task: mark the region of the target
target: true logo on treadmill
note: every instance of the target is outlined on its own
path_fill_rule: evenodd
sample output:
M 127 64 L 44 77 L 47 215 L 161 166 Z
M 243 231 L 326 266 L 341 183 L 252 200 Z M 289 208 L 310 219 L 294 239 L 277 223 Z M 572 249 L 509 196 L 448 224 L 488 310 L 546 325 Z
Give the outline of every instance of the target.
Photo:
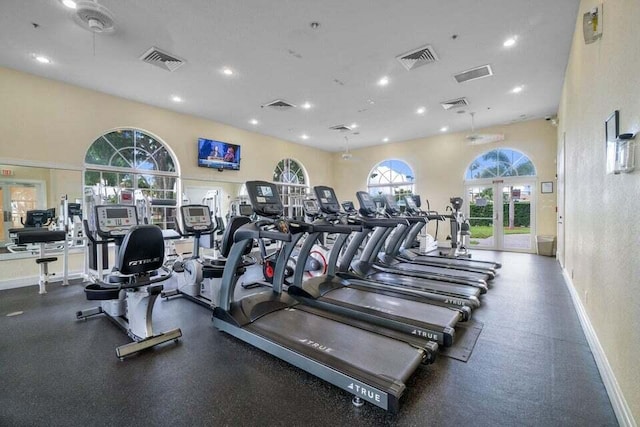
M 374 390 L 368 388 L 352 382 L 347 388 L 354 392 L 356 396 L 365 398 L 371 401 L 372 400 L 376 402 L 381 402 L 381 395 Z
M 422 330 L 414 329 L 411 333 L 418 336 L 429 339 L 430 340 L 437 340 L 439 336 L 435 333 L 427 331 Z
M 299 339 L 299 343 L 300 342 L 316 349 L 324 352 L 329 353 L 334 351 L 334 349 L 330 348 L 312 340 L 306 339 Z
M 128 266 L 136 266 L 148 264 L 153 263 L 160 261 L 160 257 L 154 257 L 156 258 L 135 260 L 129 261 Z
M 446 304 L 450 304 L 454 305 L 463 306 L 464 304 L 462 301 L 454 299 L 445 299 L 444 303 Z

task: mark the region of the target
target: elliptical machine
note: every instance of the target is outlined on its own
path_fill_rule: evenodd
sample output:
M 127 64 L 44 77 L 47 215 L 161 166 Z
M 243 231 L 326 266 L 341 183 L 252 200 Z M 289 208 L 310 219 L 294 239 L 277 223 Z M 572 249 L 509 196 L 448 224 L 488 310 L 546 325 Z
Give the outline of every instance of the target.
M 138 218 L 135 205 L 100 205 L 95 207 L 96 234 L 105 241 L 113 241 L 116 245 L 116 258 L 112 272 L 103 280 L 97 278 L 96 283 L 85 286 L 86 299 L 102 301 L 100 306 L 76 312 L 77 319 L 82 320 L 95 315 L 104 314 L 127 334 L 134 342 L 116 348 L 116 355 L 122 360 L 129 355 L 165 342 L 173 340 L 177 342 L 182 335 L 181 329 L 177 328 L 155 335 L 152 328 L 152 317 L 154 302 L 163 289 L 162 282 L 170 278 L 173 273 L 163 266 L 164 256 L 164 242 L 161 229 L 154 225 L 138 225 Z
M 440 255 L 456 258 L 458 257 L 471 258 L 471 255 L 468 251 L 468 246 L 470 235 L 471 235 L 469 222 L 461 211 L 463 200 L 461 197 L 452 197 L 450 200 L 451 206 L 447 206 L 446 210 L 452 212 L 448 217 L 450 220 L 450 225 L 451 249 L 448 251 L 442 251 Z

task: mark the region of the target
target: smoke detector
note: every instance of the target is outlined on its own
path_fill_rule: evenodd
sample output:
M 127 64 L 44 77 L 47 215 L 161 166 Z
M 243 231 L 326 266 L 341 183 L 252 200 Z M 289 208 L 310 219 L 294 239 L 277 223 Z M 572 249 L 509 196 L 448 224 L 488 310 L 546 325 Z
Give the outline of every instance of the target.
M 95 1 L 81 1 L 76 3 L 76 8 L 74 18 L 79 25 L 89 31 L 96 33 L 109 33 L 115 30 L 114 16 L 107 8 L 99 4 Z

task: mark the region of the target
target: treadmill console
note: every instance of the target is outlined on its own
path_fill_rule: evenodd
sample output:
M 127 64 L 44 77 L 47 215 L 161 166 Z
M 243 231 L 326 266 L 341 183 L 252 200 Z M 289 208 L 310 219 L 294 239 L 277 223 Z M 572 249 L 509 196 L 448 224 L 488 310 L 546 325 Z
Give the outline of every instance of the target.
M 316 200 L 304 200 L 303 203 L 303 208 L 305 212 L 305 214 L 309 216 L 310 217 L 315 217 L 319 215 L 320 211 L 320 209 Z
M 69 218 L 72 218 L 77 217 L 81 219 L 82 217 L 82 207 L 80 203 L 68 203 L 67 206 L 67 214 Z
M 370 194 L 364 191 L 358 191 L 356 194 L 360 207 L 360 213 L 364 216 L 374 216 L 377 211 L 375 203 L 373 199 Z
M 95 207 L 97 232 L 101 235 L 107 237 L 124 236 L 134 226 L 138 225 L 138 218 L 135 206 L 127 205 L 99 205 Z
M 211 217 L 209 207 L 205 205 L 186 205 L 181 207 L 181 212 L 183 228 L 186 233 L 192 233 L 206 231 L 212 231 L 214 227 Z
M 254 212 L 261 216 L 274 218 L 282 215 L 284 208 L 277 188 L 275 184 L 264 181 L 247 181 L 246 184 L 247 190 Z
M 400 214 L 401 212 L 394 195 L 386 194 L 388 195 L 384 195 L 384 201 L 385 209 L 387 213 L 394 216 Z
M 324 212 L 328 214 L 336 214 L 340 212 L 340 205 L 338 201 L 337 197 L 333 188 L 325 186 L 314 186 L 314 191 L 320 205 L 320 209 Z
M 411 196 L 415 204 L 418 209 L 421 208 L 421 199 L 420 195 L 415 194 Z
M 357 212 L 354 205 L 352 201 L 345 201 L 341 203 L 342 208 L 346 214 L 353 214 L 357 213 Z
M 405 196 L 405 200 L 407 211 L 408 212 L 412 214 L 419 214 L 420 212 L 419 208 L 416 203 L 414 197 L 409 195 L 410 196 Z
M 248 217 L 252 215 L 253 213 L 253 209 L 250 204 L 243 203 L 243 204 L 238 205 L 238 210 L 239 216 L 244 216 Z

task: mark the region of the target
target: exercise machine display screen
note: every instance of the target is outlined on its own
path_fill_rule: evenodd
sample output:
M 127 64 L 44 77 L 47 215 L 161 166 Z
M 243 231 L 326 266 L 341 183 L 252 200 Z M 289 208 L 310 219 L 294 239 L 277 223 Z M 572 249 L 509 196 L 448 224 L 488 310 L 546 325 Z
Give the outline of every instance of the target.
M 409 209 L 413 211 L 419 210 L 418 209 L 418 207 L 413 197 L 411 196 L 406 196 L 405 199 L 406 204 Z
M 257 192 L 259 196 L 270 197 L 268 198 L 273 197 L 273 192 L 271 187 L 269 186 L 258 186 L 257 188 Z
M 182 219 L 184 227 L 186 232 L 209 230 L 213 229 L 213 224 L 210 213 L 209 207 L 204 205 L 187 205 L 181 207 Z
M 261 216 L 270 217 L 274 217 L 282 215 L 284 208 L 282 204 L 278 190 L 275 184 L 264 181 L 247 181 L 246 185 L 252 207 L 255 213 Z
M 369 216 L 376 214 L 377 208 L 375 203 L 370 194 L 364 191 L 360 191 L 356 193 L 360 207 L 360 212 L 362 215 Z
M 317 202 L 314 200 L 304 200 L 303 202 L 303 206 L 306 213 L 310 216 L 314 216 L 318 214 L 319 212 L 319 208 Z
M 346 201 L 341 204 L 344 211 L 348 213 L 352 213 L 356 211 L 355 208 L 355 207 L 352 201 Z
M 247 204 L 239 204 L 238 207 L 239 215 L 242 216 L 251 216 L 253 212 L 251 205 Z
M 135 206 L 121 205 L 99 205 L 95 207 L 97 231 L 102 235 L 111 236 L 117 236 L 124 235 L 134 226 L 138 225 L 138 218 Z
M 110 209 L 105 209 L 106 214 L 106 218 L 111 219 L 125 219 L 129 217 L 129 209 L 125 208 L 114 208 Z
M 332 214 L 336 214 L 340 212 L 340 206 L 338 202 L 337 197 L 333 188 L 325 186 L 317 186 L 313 188 L 321 208 L 325 213 Z

